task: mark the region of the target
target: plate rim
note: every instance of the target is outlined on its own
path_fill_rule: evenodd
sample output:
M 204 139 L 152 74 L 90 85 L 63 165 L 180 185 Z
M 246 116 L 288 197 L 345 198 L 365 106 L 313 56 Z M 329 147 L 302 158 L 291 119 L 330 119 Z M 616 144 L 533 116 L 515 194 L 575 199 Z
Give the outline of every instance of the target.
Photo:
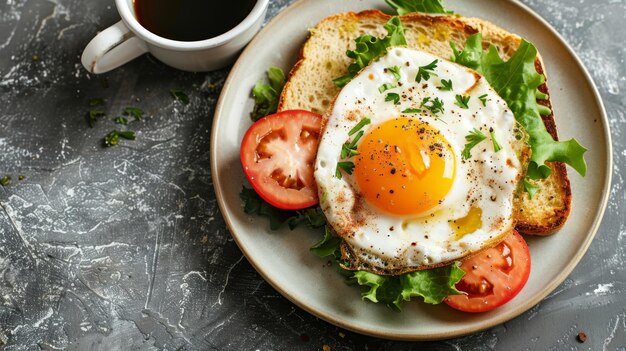
M 575 254 L 561 271 L 559 275 L 530 299 L 505 313 L 487 321 L 481 325 L 465 329 L 459 332 L 445 332 L 424 334 L 379 332 L 375 329 L 363 327 L 357 327 L 332 316 L 324 311 L 316 309 L 299 300 L 286 291 L 266 272 L 259 268 L 255 258 L 247 252 L 239 237 L 235 235 L 232 216 L 228 211 L 218 174 L 217 153 L 216 153 L 219 116 L 225 108 L 225 97 L 233 81 L 233 77 L 245 57 L 251 55 L 255 43 L 261 40 L 262 35 L 271 30 L 282 18 L 287 16 L 305 3 L 313 0 L 298 0 L 283 9 L 267 23 L 242 52 L 230 71 L 225 81 L 213 115 L 210 145 L 210 155 L 211 177 L 219 209 L 224 219 L 230 233 L 240 250 L 259 275 L 279 293 L 300 308 L 317 317 L 331 324 L 351 331 L 370 336 L 392 340 L 409 341 L 430 341 L 448 339 L 475 333 L 496 326 L 519 316 L 537 304 L 558 287 L 572 272 L 585 254 L 596 235 L 605 213 L 608 203 L 612 181 L 613 157 L 613 149 L 609 121 L 603 101 L 596 85 L 584 64 L 566 40 L 544 19 L 531 8 L 518 0 L 510 0 L 511 3 L 527 13 L 537 20 L 561 42 L 567 51 L 574 59 L 575 64 L 582 70 L 586 82 L 593 92 L 593 98 L 598 106 L 608 157 L 605 168 L 604 186 L 602 192 L 600 205 L 591 225 L 590 232 Z

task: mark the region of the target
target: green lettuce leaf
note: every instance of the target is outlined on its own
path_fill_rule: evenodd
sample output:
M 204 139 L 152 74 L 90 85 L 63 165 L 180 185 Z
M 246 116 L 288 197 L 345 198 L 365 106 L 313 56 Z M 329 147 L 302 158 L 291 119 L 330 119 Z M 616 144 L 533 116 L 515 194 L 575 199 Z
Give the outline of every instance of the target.
M 550 110 L 537 103 L 537 98 L 546 97 L 538 91 L 538 87 L 544 83 L 544 76 L 537 73 L 534 63 L 538 50 L 530 43 L 524 40 L 513 55 L 507 62 L 501 59 L 495 46 L 491 45 L 485 53 L 482 48 L 482 35 L 478 33 L 468 38 L 464 50 L 459 50 L 455 44 L 451 43 L 453 54 L 452 60 L 458 63 L 473 69 L 484 75 L 488 82 L 507 103 L 519 123 L 524 127 L 529 137 L 528 141 L 532 151 L 529 165 L 527 171 L 527 177 L 531 179 L 542 179 L 550 176 L 551 170 L 546 164 L 547 161 L 560 161 L 569 165 L 584 177 L 586 173 L 586 165 L 583 155 L 587 150 L 574 139 L 563 141 L 555 141 L 545 127 L 540 114 L 550 114 Z
M 264 83 L 261 81 L 257 82 L 252 91 L 253 96 L 255 101 L 255 105 L 251 115 L 252 120 L 255 121 L 261 118 L 276 112 L 278 104 L 279 97 L 285 83 L 285 74 L 280 68 L 274 67 L 270 67 L 267 72 L 269 84 Z
M 278 230 L 286 223 L 291 230 L 302 224 L 314 229 L 320 228 L 326 225 L 326 220 L 319 206 L 297 211 L 282 210 L 272 206 L 261 198 L 253 189 L 244 187 L 240 193 L 240 198 L 244 204 L 244 213 L 262 216 L 268 218 L 270 222 L 270 230 Z
M 316 206 L 317 207 L 308 208 L 303 210 L 295 211 L 286 211 L 291 213 L 291 217 L 287 221 L 288 226 L 291 230 L 295 229 L 299 225 L 303 224 L 308 227 L 314 229 L 323 228 L 326 224 L 326 219 L 320 207 Z
M 362 69 L 369 64 L 372 60 L 385 53 L 389 47 L 403 45 L 407 45 L 404 33 L 404 29 L 398 17 L 393 17 L 383 26 L 387 30 L 387 34 L 384 38 L 379 38 L 369 35 L 365 35 L 361 36 L 356 39 L 356 46 L 355 50 L 348 50 L 346 55 L 355 61 L 348 66 L 348 74 L 333 80 L 334 84 L 340 87 L 344 86 Z
M 402 297 L 404 301 L 409 301 L 411 297 L 419 296 L 423 297 L 424 302 L 431 304 L 438 304 L 442 302 L 444 298 L 450 295 L 457 295 L 462 294 L 454 287 L 466 273 L 460 268 L 457 263 L 446 266 L 425 270 L 413 272 L 400 276 L 403 288 L 402 293 Z
M 529 198 L 532 199 L 540 188 L 540 187 L 534 184 L 533 184 L 526 179 L 524 179 L 523 182 L 524 191 L 528 193 L 529 194 Z
M 252 214 L 267 217 L 270 221 L 270 230 L 277 230 L 292 217 L 294 211 L 287 211 L 276 208 L 270 205 L 266 202 L 252 189 L 243 187 L 242 191 L 240 193 L 240 197 L 244 204 L 244 212 L 247 214 Z
M 369 287 L 368 290 L 362 293 L 362 298 L 376 303 L 380 302 L 390 307 L 395 310 L 400 311 L 402 306 L 403 301 L 408 301 L 413 297 L 419 296 L 423 298 L 425 303 L 434 304 L 438 304 L 442 302 L 444 298 L 450 295 L 455 295 L 462 294 L 455 288 L 455 284 L 459 282 L 464 275 L 464 271 L 459 268 L 457 262 L 447 266 L 409 273 L 398 276 L 383 276 L 365 271 L 358 271 L 354 273 L 353 280 L 360 285 Z
M 310 248 L 311 252 L 320 257 L 334 256 L 335 259 L 339 259 L 341 256 L 340 247 L 341 239 L 338 237 L 333 235 L 330 229 L 327 226 L 325 229 L 325 234 L 323 239 Z
M 454 12 L 448 11 L 444 8 L 441 0 L 385 0 L 387 4 L 396 10 L 399 15 L 402 15 L 414 12 L 432 13 L 449 14 Z

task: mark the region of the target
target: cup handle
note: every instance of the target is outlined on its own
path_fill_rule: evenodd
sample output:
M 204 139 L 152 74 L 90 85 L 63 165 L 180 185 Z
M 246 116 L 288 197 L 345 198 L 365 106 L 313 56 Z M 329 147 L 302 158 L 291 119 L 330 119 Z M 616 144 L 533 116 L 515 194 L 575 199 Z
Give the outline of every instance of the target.
M 83 65 L 89 72 L 97 74 L 107 72 L 120 66 L 145 53 L 148 51 L 146 43 L 129 30 L 127 26 L 120 19 L 120 21 L 96 35 L 88 44 L 84 50 L 81 57 L 81 61 Z

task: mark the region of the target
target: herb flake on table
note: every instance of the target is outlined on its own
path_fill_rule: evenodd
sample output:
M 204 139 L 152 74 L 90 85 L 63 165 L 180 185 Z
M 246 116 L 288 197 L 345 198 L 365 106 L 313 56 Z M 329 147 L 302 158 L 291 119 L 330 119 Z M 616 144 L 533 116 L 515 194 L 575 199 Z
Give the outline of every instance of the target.
M 104 117 L 105 115 L 104 111 L 100 110 L 90 110 L 88 113 L 88 120 L 90 128 L 93 128 L 98 119 Z
M 7 175 L 6 175 L 1 178 L 0 179 L 0 185 L 4 186 L 8 186 L 11 182 L 11 177 Z
M 122 116 L 117 116 L 119 117 L 114 118 L 113 121 L 118 124 L 125 125 L 129 124 L 128 123 L 128 119 Z
M 176 100 L 179 101 L 185 105 L 189 103 L 189 98 L 187 94 L 181 90 L 177 89 L 170 89 L 169 91 L 171 96 Z
M 139 108 L 133 107 L 126 107 L 123 112 L 124 115 L 127 116 L 131 116 L 135 118 L 135 120 L 142 120 L 144 113 L 144 111 Z
M 134 132 L 132 131 L 122 131 L 114 130 L 107 134 L 104 138 L 104 143 L 105 147 L 109 147 L 113 146 L 118 145 L 120 137 L 129 140 L 135 140 L 136 137 Z
M 104 99 L 100 98 L 94 98 L 89 100 L 89 106 L 93 107 L 98 106 L 103 106 L 104 104 Z

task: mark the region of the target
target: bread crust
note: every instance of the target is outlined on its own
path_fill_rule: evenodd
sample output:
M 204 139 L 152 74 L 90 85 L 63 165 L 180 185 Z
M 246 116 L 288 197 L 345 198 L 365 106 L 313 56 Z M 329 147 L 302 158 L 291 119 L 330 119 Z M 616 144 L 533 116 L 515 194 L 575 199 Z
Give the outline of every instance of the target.
M 516 228 L 520 233 L 545 236 L 553 233 L 562 227 L 566 221 L 571 210 L 571 202 L 572 198 L 571 187 L 565 164 L 562 162 L 550 162 L 549 165 L 552 170 L 551 177 L 555 178 L 559 188 L 562 200 L 562 206 L 553 208 L 549 211 L 547 211 L 544 217 L 535 219 L 523 217 L 518 213 L 521 218 L 517 220 Z M 546 81 L 539 88 L 540 91 L 548 96 L 548 99 L 544 99 L 538 100 L 538 103 L 549 108 L 551 112 L 548 116 L 541 116 L 547 130 L 555 140 L 559 140 L 554 115 L 554 111 L 549 99 L 549 91 L 547 83 L 547 78 L 541 58 L 539 56 L 535 62 L 535 67 L 538 73 L 546 76 Z
M 547 164 L 553 171 L 549 178 L 541 182 L 541 195 L 530 199 L 527 193 L 521 191 L 516 195 L 514 216 L 516 223 L 515 229 L 524 234 L 545 235 L 553 233 L 564 224 L 571 210 L 571 188 L 565 165 L 560 162 L 551 162 Z M 331 106 L 339 89 L 328 82 L 321 82 L 328 91 L 323 92 L 328 95 L 325 99 L 326 105 L 311 108 L 304 103 L 294 104 L 302 90 L 294 85 L 305 79 L 316 79 L 308 76 L 306 63 L 314 62 L 315 44 L 313 38 L 322 30 L 347 23 L 374 23 L 380 28 L 392 17 L 378 10 L 367 10 L 358 13 L 350 12 L 335 14 L 324 19 L 314 28 L 310 30 L 309 38 L 301 48 L 298 61 L 289 72 L 287 82 L 280 96 L 278 111 L 296 108 L 306 109 L 322 114 Z M 508 59 L 521 43 L 520 37 L 482 19 L 465 17 L 412 13 L 399 17 L 406 27 L 414 24 L 428 28 L 445 28 L 455 36 L 457 44 L 462 47 L 467 37 L 478 32 L 483 34 L 483 46 L 485 50 L 490 43 L 496 45 L 504 59 Z M 558 141 L 558 138 L 554 116 L 548 93 L 548 86 L 545 82 L 538 89 L 548 95 L 548 99 L 537 102 L 551 109 L 550 115 L 541 117 L 548 132 Z M 547 78 L 542 60 L 538 53 L 535 65 L 538 73 Z M 355 32 L 348 42 L 344 40 L 346 45 L 352 45 L 359 33 Z M 444 54 L 420 46 L 419 48 L 445 58 Z M 342 57 L 330 58 L 345 63 L 346 59 L 342 51 Z M 351 48 L 343 46 L 344 51 Z M 343 71 L 348 67 L 344 64 Z M 547 204 L 542 201 L 549 200 Z

